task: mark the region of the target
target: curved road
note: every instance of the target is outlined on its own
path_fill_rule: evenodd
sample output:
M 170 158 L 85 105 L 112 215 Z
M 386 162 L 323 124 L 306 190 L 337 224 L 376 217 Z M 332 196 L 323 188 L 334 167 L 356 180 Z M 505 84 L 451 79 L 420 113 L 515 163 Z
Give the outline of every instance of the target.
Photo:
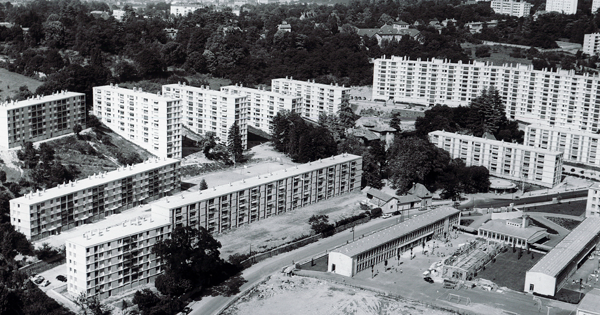
M 229 297 L 219 296 L 211 297 L 213 296 L 205 297 L 201 300 L 190 305 L 193 315 L 215 315 L 222 311 L 228 304 L 235 300 L 237 296 L 244 294 L 244 291 L 251 288 L 272 273 L 279 271 L 295 262 L 305 261 L 311 258 L 325 254 L 328 250 L 352 240 L 353 234 L 350 229 L 342 232 L 295 250 L 269 258 L 250 267 L 242 272 L 242 276 L 247 282 L 240 287 L 240 292 L 238 295 Z M 516 204 L 523 204 L 540 202 L 552 200 L 552 197 L 560 195 L 562 199 L 579 197 L 587 195 L 587 189 L 583 191 L 574 191 L 557 194 L 553 194 L 523 198 L 516 200 L 506 199 L 476 200 L 477 207 L 496 207 L 505 206 L 512 202 Z M 368 234 L 397 223 L 399 219 L 398 217 L 393 217 L 388 219 L 383 219 L 379 218 L 355 227 L 354 237 L 358 238 L 364 234 Z M 469 208 L 473 206 L 466 203 L 456 208 L 460 209 Z

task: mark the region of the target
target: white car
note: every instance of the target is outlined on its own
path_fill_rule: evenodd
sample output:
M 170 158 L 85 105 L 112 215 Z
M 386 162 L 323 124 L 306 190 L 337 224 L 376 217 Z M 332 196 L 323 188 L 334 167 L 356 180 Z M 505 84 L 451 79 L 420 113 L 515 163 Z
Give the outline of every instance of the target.
M 392 215 L 390 214 L 385 214 L 381 217 L 384 219 L 386 219 L 392 217 Z

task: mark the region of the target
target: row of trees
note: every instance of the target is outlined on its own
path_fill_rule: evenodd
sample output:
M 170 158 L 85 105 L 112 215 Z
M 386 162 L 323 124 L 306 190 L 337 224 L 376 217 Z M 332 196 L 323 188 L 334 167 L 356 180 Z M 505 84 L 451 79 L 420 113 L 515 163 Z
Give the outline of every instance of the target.
M 21 149 L 17 152 L 17 156 L 23 163 L 24 168 L 28 169 L 29 183 L 24 183 L 29 185 L 34 189 L 54 187 L 62 183 L 74 180 L 80 172 L 76 166 L 71 165 L 66 166 L 55 160 L 55 151 L 48 143 L 41 143 L 37 150 L 31 142 L 25 142 Z

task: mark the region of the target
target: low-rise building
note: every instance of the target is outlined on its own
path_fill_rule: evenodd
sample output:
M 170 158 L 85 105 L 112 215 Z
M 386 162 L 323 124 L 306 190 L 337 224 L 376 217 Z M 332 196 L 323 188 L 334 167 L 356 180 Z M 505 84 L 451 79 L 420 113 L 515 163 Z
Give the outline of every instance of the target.
M 432 202 L 433 196 L 429 190 L 422 184 L 418 183 L 413 183 L 413 185 L 409 191 L 408 190 L 408 194 L 412 195 L 419 198 L 421 201 L 421 208 L 427 208 L 432 205 Z
M 429 133 L 429 139 L 436 146 L 450 153 L 451 159 L 459 158 L 465 162 L 466 166 L 483 166 L 488 169 L 490 175 L 508 179 L 522 181 L 550 188 L 560 183 L 562 173 L 563 153 L 524 145 L 442 131 L 434 131 Z
M 397 210 L 398 204 L 398 199 L 394 196 L 389 195 L 379 190 L 374 188 L 370 188 L 370 189 L 366 191 L 367 201 L 371 204 L 373 208 L 381 208 L 384 213 L 391 213 Z
M 528 249 L 529 245 L 539 241 L 548 236 L 545 228 L 538 227 L 529 225 L 529 219 L 527 215 L 523 215 L 522 218 L 518 218 L 505 220 L 500 219 L 496 220 L 492 220 L 482 225 L 478 230 L 478 236 L 491 240 L 504 243 L 513 246 Z
M 181 182 L 179 169 L 180 161 L 173 159 L 152 159 L 142 163 L 130 166 L 122 167 L 114 171 L 96 174 L 87 178 L 59 185 L 57 187 L 29 193 L 24 196 L 10 200 L 10 221 L 17 231 L 24 234 L 30 240 L 38 240 L 81 225 L 97 221 L 105 217 L 157 199 L 179 190 Z
M 105 86 L 98 86 L 93 88 L 93 112 L 104 124 L 119 135 L 154 154 L 160 157 L 173 158 L 182 158 L 182 138 L 181 123 L 182 103 L 180 99 L 169 96 L 164 96 L 159 93 L 153 93 L 143 92 L 141 88 L 126 89 L 112 83 Z
M 359 191 L 362 177 L 362 157 L 349 154 L 342 154 L 297 166 L 276 172 L 263 174 L 250 178 L 224 185 L 212 187 L 201 191 L 184 193 L 163 199 L 152 204 L 152 212 L 158 211 L 169 217 L 174 227 L 181 226 L 204 227 L 210 232 L 217 233 L 255 222 L 263 219 L 351 192 Z
M 152 252 L 152 248 L 156 242 L 169 238 L 171 231 L 171 224 L 168 218 L 153 214 L 151 217 L 138 218 L 118 223 L 111 227 L 100 230 L 96 229 L 85 232 L 80 236 L 67 240 L 65 244 L 66 254 L 67 282 L 67 291 L 74 299 L 83 293 L 87 297 L 97 297 L 102 300 L 140 286 L 154 282 L 155 278 L 163 271 L 161 262 Z
M 118 21 L 123 21 L 124 18 L 126 13 L 124 10 L 116 9 L 115 8 L 112 12 L 112 16 Z
M 587 259 L 588 255 L 596 249 L 600 241 L 600 218 L 594 217 L 588 217 L 583 221 L 574 229 L 558 244 L 549 252 L 538 261 L 526 274 L 524 288 L 524 292 L 535 293 L 547 296 L 554 296 L 565 284 L 571 275 L 573 275 L 585 260 Z
M 460 221 L 460 211 L 450 207 L 441 207 L 406 221 L 384 229 L 332 250 L 328 257 L 328 271 L 350 277 L 365 269 L 370 269 L 375 265 L 398 256 L 402 253 L 422 244 L 436 236 L 444 237 L 450 232 L 453 225 L 458 225 Z
M 86 120 L 86 109 L 85 94 L 75 92 L 61 91 L 51 95 L 43 96 L 37 95 L 21 101 L 0 102 L 0 146 L 6 149 L 19 147 L 25 142 L 33 142 L 50 139 L 59 136 L 69 134 L 73 132 L 73 127 L 78 124 L 85 128 Z

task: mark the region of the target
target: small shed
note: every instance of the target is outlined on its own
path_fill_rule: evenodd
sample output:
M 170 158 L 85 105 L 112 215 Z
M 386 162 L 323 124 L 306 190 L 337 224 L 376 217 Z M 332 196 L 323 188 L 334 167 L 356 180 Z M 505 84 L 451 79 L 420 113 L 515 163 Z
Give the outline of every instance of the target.
M 381 208 L 384 213 L 390 213 L 395 212 L 398 208 L 398 197 L 389 195 L 377 189 L 371 188 L 366 191 L 368 201 L 372 204 L 376 206 Z

